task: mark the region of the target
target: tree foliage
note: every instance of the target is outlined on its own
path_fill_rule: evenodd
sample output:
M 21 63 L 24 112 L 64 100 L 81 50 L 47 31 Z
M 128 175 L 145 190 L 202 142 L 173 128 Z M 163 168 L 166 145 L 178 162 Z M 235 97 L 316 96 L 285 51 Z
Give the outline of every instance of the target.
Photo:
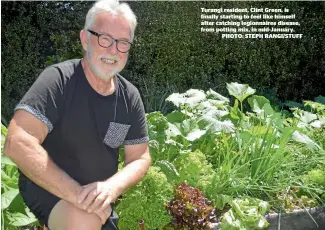
M 269 92 L 271 88 L 281 100 L 294 100 L 311 99 L 323 93 L 325 85 L 325 44 L 323 36 L 325 32 L 325 2 L 174 2 L 152 2 L 127 2 L 137 15 L 138 23 L 134 44 L 126 69 L 121 73 L 140 89 L 147 112 L 156 110 L 167 111 L 165 98 L 173 92 L 183 92 L 190 88 L 199 88 L 205 90 L 210 88 L 225 94 L 225 82 L 247 83 L 259 91 Z M 45 66 L 71 58 L 79 58 L 83 55 L 79 39 L 79 32 L 83 27 L 86 14 L 93 2 L 82 1 L 46 2 L 19 2 L 1 2 L 2 8 L 2 111 L 2 118 L 9 119 L 15 106 Z M 303 39 L 222 39 L 214 33 L 200 33 L 200 21 L 201 7 L 210 8 L 243 8 L 258 7 L 281 8 L 285 7 L 295 14 L 301 25 L 296 33 L 303 33 Z

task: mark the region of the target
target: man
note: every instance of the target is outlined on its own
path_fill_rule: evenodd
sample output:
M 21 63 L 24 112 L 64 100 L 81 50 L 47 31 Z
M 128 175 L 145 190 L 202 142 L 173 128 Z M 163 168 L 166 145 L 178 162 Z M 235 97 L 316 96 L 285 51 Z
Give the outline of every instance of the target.
M 85 56 L 80 60 L 71 60 L 51 66 L 45 69 L 17 106 L 12 120 L 9 126 L 5 146 L 5 154 L 15 162 L 20 170 L 19 188 L 24 201 L 41 223 L 46 225 L 52 230 L 77 230 L 117 229 L 113 220 L 115 216 L 111 205 L 123 192 L 143 178 L 151 163 L 148 147 L 148 136 L 144 108 L 138 90 L 118 73 L 124 68 L 132 42 L 137 19 L 129 7 L 114 0 L 103 0 L 96 3 L 88 12 L 84 29 L 79 33 Z M 119 146 L 124 144 L 125 162 L 124 168 L 117 173 Z

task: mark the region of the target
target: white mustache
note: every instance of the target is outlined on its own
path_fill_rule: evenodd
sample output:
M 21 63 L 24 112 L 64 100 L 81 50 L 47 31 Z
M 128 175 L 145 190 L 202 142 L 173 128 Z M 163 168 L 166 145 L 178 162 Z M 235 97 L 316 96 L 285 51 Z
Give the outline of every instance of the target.
M 117 61 L 121 60 L 120 59 L 120 57 L 119 56 L 111 55 L 99 55 L 97 58 L 97 60 L 99 60 L 103 58 L 112 60 Z

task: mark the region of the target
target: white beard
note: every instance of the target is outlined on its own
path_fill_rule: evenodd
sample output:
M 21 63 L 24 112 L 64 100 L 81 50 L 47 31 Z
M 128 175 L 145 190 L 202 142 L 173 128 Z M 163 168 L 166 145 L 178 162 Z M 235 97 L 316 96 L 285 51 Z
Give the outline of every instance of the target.
M 93 64 L 91 60 L 92 55 L 91 54 L 91 48 L 92 47 L 88 46 L 87 55 L 87 60 L 91 70 L 96 74 L 96 76 L 102 80 L 109 80 L 113 78 L 116 74 L 120 72 L 117 68 L 109 72 L 104 72 L 102 71 Z

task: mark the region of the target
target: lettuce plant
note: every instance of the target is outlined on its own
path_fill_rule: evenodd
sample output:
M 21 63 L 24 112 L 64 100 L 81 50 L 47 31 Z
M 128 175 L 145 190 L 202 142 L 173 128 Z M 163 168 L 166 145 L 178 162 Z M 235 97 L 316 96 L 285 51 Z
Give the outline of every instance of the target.
M 232 208 L 227 212 L 223 215 L 220 226 L 220 230 L 233 230 L 254 229 L 262 229 L 266 228 L 269 224 L 265 219 L 264 216 L 270 208 L 269 204 L 267 202 L 257 199 L 246 196 L 241 198 L 235 199 L 230 203 Z
M 214 223 L 218 220 L 215 213 L 215 209 L 212 205 L 211 206 L 212 202 L 208 200 L 198 188 L 193 187 L 189 185 L 185 182 L 180 183 L 182 184 L 175 186 L 175 197 L 165 206 L 169 214 L 173 216 L 172 223 L 175 227 L 187 227 L 190 229 L 209 229 L 209 224 Z
M 120 217 L 119 224 L 119 229 L 130 230 L 139 229 L 139 220 L 143 220 L 145 224 L 145 229 L 152 229 L 159 228 L 159 229 L 171 222 L 171 217 L 164 208 L 164 204 L 168 202 L 173 197 L 173 187 L 169 183 L 165 175 L 161 172 L 160 167 L 152 166 L 143 180 L 134 187 L 124 194 L 116 208 L 117 212 Z

